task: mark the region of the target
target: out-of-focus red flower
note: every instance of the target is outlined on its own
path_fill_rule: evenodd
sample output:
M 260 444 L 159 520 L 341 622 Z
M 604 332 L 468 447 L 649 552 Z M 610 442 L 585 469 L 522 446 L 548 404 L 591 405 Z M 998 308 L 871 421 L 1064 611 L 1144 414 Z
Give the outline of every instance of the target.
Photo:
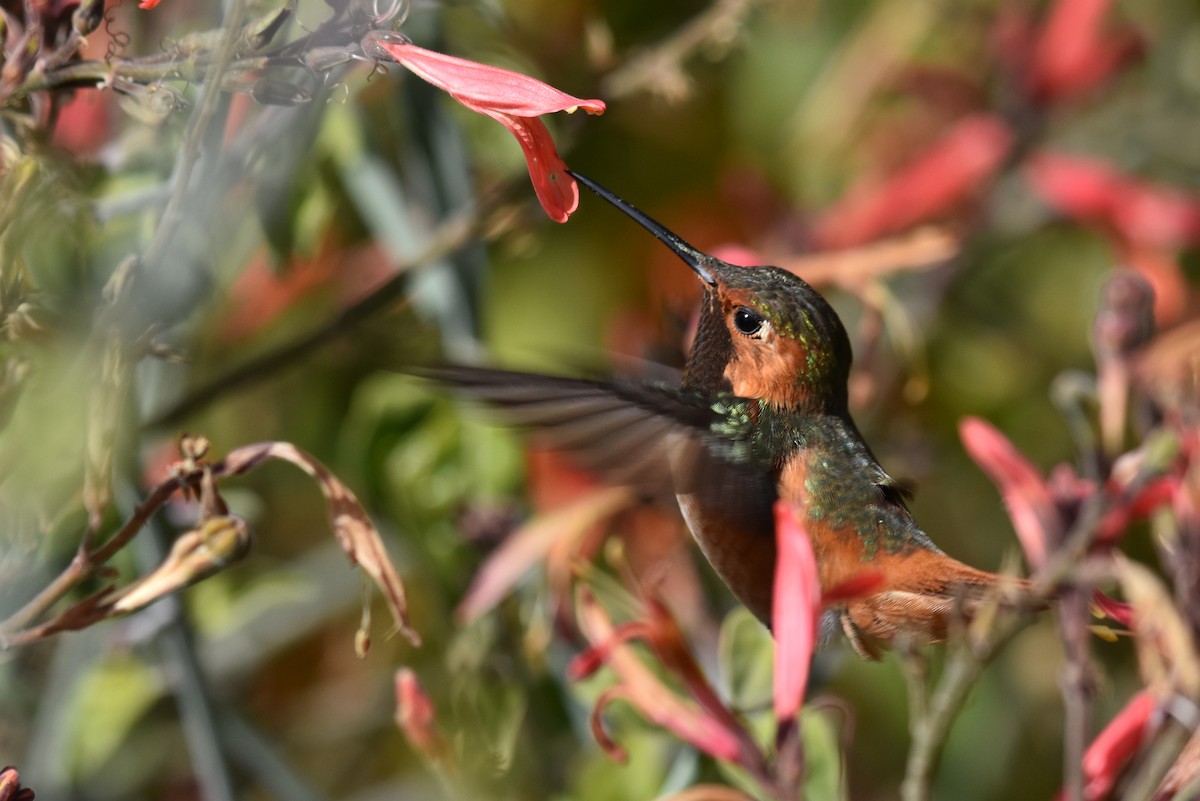
M 1092 598 L 1092 603 L 1099 612 L 1108 617 L 1127 627 L 1133 627 L 1133 609 L 1130 604 L 1119 601 L 1100 591 L 1094 591 Z
M 1030 566 L 1036 569 L 1044 565 L 1047 557 L 1048 541 L 1052 536 L 1056 541 L 1061 531 L 1061 521 L 1050 490 L 1034 465 L 994 427 L 982 419 L 970 417 L 962 420 L 959 427 L 962 441 L 967 452 L 997 486 L 1006 504 L 1019 540 Z
M 435 709 L 431 700 L 422 687 L 415 673 L 410 668 L 402 668 L 395 673 L 394 683 L 396 704 L 395 711 L 395 722 L 413 748 L 429 759 L 436 761 L 443 759 L 447 753 L 446 746 L 438 729 Z
M 79 156 L 91 156 L 108 141 L 111 131 L 111 107 L 114 97 L 113 93 L 95 89 L 79 89 L 60 110 L 54 126 L 53 142 Z
M 501 546 L 492 552 L 472 580 L 471 585 L 455 613 L 461 622 L 470 622 L 491 609 L 512 591 L 516 585 L 534 565 L 550 560 L 556 548 L 564 548 L 564 555 L 554 560 L 574 564 L 575 560 L 567 557 L 577 554 L 580 543 L 594 526 L 632 503 L 631 494 L 625 488 L 598 488 L 552 511 L 540 514 L 510 534 Z
M 378 245 L 367 245 L 348 248 L 332 237 L 324 237 L 311 257 L 296 255 L 282 272 L 273 267 L 266 249 L 255 254 L 230 289 L 228 299 L 230 309 L 221 329 L 222 338 L 228 341 L 238 341 L 248 338 L 269 325 L 302 300 L 325 288 L 335 289 L 338 304 L 343 307 L 357 301 L 391 277 L 393 270 L 389 259 Z
M 138 7 L 141 9 L 149 10 L 155 8 L 159 4 L 161 0 L 140 0 Z
M 1011 148 L 1013 136 L 1007 125 L 996 115 L 978 114 L 964 118 L 905 167 L 882 182 L 875 181 L 852 188 L 845 197 L 817 219 L 813 227 L 813 241 L 825 248 L 850 247 L 909 227 L 950 211 L 974 191 L 998 169 Z
M 665 665 L 679 673 L 680 665 L 695 665 L 690 654 L 672 652 L 683 644 L 675 633 L 657 631 L 664 619 L 657 613 L 643 620 L 617 627 L 589 590 L 581 587 L 577 605 L 581 630 L 593 647 L 573 661 L 569 672 L 575 679 L 590 675 L 602 665 L 609 666 L 618 677 L 618 684 L 602 693 L 593 709 L 592 728 L 597 741 L 613 758 L 624 759 L 624 751 L 605 733 L 600 716 L 608 703 L 619 698 L 627 700 L 647 718 L 696 748 L 722 761 L 738 763 L 750 757 L 745 748 L 748 738 L 733 715 L 721 707 L 710 687 L 696 694 L 698 670 L 684 669 L 681 676 L 700 704 L 681 697 L 665 685 L 641 660 L 627 643 L 632 638 L 643 637 L 650 642 Z
M 538 116 L 559 111 L 571 113 L 580 108 L 591 114 L 601 114 L 607 108 L 602 100 L 577 98 L 523 74 L 423 49 L 408 42 L 394 39 L 392 34 L 376 31 L 363 38 L 362 47 L 367 55 L 396 61 L 426 81 L 447 92 L 466 107 L 496 119 L 515 136 L 523 151 L 537 196 L 547 214 L 557 222 L 565 222 L 578 205 L 579 196 L 577 184 L 557 152 L 552 137 Z
M 774 511 L 778 554 L 773 597 L 772 626 L 776 642 L 774 665 L 774 707 L 777 721 L 781 724 L 794 719 L 803 702 L 814 648 L 821 603 L 821 593 L 816 561 L 808 535 L 791 504 L 781 500 L 776 502 Z
M 1083 796 L 1089 801 L 1098 801 L 1108 796 L 1121 772 L 1139 748 L 1145 739 L 1156 704 L 1154 697 L 1148 690 L 1137 694 L 1109 723 L 1086 750 L 1082 763 L 1085 782 Z M 1066 798 L 1066 792 L 1059 794 L 1059 800 Z
M 1119 172 L 1103 161 L 1045 152 L 1030 159 L 1026 167 L 1026 173 L 1036 191 L 1050 204 L 1064 213 L 1081 221 L 1101 226 L 1129 244 L 1175 249 L 1200 246 L 1200 198 L 1173 188 L 1132 178 Z
M 1190 290 L 1173 256 L 1181 249 L 1200 246 L 1200 197 L 1173 188 L 1136 179 L 1121 173 L 1103 161 L 1043 152 L 1030 159 L 1025 168 L 1026 175 L 1034 189 L 1046 202 L 1066 215 L 1096 228 L 1112 237 L 1120 259 L 1141 274 L 1154 288 L 1156 319 L 1161 323 L 1176 320 L 1186 304 Z
M 1096 540 L 1100 543 L 1110 543 L 1120 538 L 1129 526 L 1136 521 L 1144 519 L 1159 507 L 1173 502 L 1181 489 L 1181 480 L 1175 476 L 1165 476 L 1149 482 L 1126 503 L 1120 504 L 1108 512 L 1099 523 Z M 1113 487 L 1111 491 L 1119 493 L 1120 487 Z
M 1033 58 L 1026 73 L 1026 92 L 1036 101 L 1048 104 L 1077 97 L 1096 87 L 1108 78 L 1120 67 L 1141 54 L 1141 38 L 1131 28 L 1123 27 L 1111 32 L 1105 30 L 1105 19 L 1112 4 L 1111 0 L 1058 0 L 1050 11 L 1034 46 Z

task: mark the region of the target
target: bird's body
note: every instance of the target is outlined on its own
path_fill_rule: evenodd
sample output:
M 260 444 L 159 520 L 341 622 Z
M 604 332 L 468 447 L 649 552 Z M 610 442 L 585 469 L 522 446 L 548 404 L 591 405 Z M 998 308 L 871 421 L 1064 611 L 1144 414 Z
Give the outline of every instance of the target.
M 590 381 L 477 368 L 443 368 L 432 375 L 504 409 L 513 420 L 542 432 L 551 444 L 575 453 L 585 465 L 613 481 L 676 494 L 684 518 L 705 556 L 739 601 L 770 626 L 776 550 L 772 508 L 779 498 L 799 508 L 816 557 L 822 592 L 828 595 L 858 585 L 826 609 L 826 629 L 842 628 L 860 655 L 869 656 L 903 630 L 921 641 L 939 641 L 956 610 L 969 617 L 973 603 L 1000 578 L 963 564 L 944 554 L 914 522 L 899 486 L 883 470 L 860 435 L 848 411 L 847 390 L 851 353 L 844 326 L 826 300 L 797 276 L 775 267 L 737 267 L 702 254 L 636 209 L 582 176 L 575 177 L 649 229 L 690 265 L 706 286 L 698 332 L 679 388 L 615 381 Z

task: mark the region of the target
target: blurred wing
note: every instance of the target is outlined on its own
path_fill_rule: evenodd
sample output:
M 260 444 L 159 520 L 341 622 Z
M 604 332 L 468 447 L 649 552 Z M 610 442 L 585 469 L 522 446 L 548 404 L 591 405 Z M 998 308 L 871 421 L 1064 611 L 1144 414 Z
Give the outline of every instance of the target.
M 500 410 L 505 419 L 532 430 L 534 438 L 551 447 L 570 452 L 581 466 L 593 471 L 609 483 L 628 485 L 653 494 L 698 493 L 736 514 L 769 522 L 775 490 L 767 472 L 742 469 L 720 455 L 731 450 L 712 433 L 719 416 L 704 400 L 673 390 L 627 382 L 593 381 L 483 368 L 451 366 L 422 371 L 422 375 L 451 386 Z

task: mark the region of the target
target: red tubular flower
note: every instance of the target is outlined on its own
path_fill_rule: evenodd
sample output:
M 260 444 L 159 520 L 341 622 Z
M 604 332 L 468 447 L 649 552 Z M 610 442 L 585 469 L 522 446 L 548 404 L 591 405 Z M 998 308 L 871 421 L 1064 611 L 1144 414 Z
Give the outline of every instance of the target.
M 1082 766 L 1085 782 L 1083 796 L 1089 801 L 1098 801 L 1108 796 L 1123 769 L 1140 747 L 1146 736 L 1152 715 L 1156 706 L 1154 697 L 1149 691 L 1142 691 L 1133 697 L 1130 701 L 1109 723 L 1090 745 L 1083 756 Z M 1065 798 L 1066 793 L 1061 793 L 1059 798 Z
M 1126 245 L 1175 249 L 1200 246 L 1200 198 L 1172 188 L 1139 180 L 1120 173 L 1103 161 L 1043 152 L 1028 161 L 1026 174 L 1032 185 L 1045 201 L 1067 215 L 1086 223 L 1096 225 L 1114 234 Z
M 699 700 L 685 699 L 668 687 L 642 661 L 626 643 L 633 637 L 646 637 L 658 648 L 671 644 L 677 637 L 661 638 L 652 630 L 657 621 L 649 620 L 621 627 L 615 626 L 604 609 L 587 588 L 580 588 L 577 607 L 581 631 L 593 646 L 593 650 L 572 662 L 571 675 L 578 677 L 589 675 L 603 663 L 616 674 L 619 682 L 601 695 L 592 711 L 592 727 L 599 743 L 613 758 L 622 759 L 624 753 L 604 731 L 600 718 L 606 704 L 618 698 L 626 700 L 652 722 L 670 731 L 687 743 L 719 760 L 739 764 L 748 757 L 743 746 L 747 738 L 735 717 L 724 709 L 715 714 L 710 700 L 716 696 L 709 688 Z M 690 657 L 676 655 L 666 661 L 675 667 L 690 661 Z
M 1105 33 L 1104 22 L 1112 0 L 1058 0 L 1050 12 L 1034 48 L 1033 58 L 1027 76 L 1027 90 L 1034 99 L 1046 104 L 1080 96 L 1103 82 L 1121 66 L 1141 52 L 1140 38 L 1131 29 L 1124 29 L 1112 34 Z
M 966 418 L 960 422 L 960 437 L 969 455 L 997 486 L 1005 502 L 1026 558 L 1033 568 L 1041 567 L 1046 561 L 1048 536 L 1052 531 L 1056 535 L 1061 524 L 1051 491 L 1034 466 L 997 429 L 979 418 Z
M 1181 489 L 1180 479 L 1174 476 L 1166 476 L 1151 481 L 1129 501 L 1110 510 L 1100 522 L 1096 539 L 1098 543 L 1111 543 L 1123 536 L 1129 525 L 1138 520 L 1146 518 L 1159 507 L 1174 502 Z
M 1100 591 L 1094 591 L 1092 597 L 1092 603 L 1096 609 L 1105 616 L 1129 628 L 1133 627 L 1133 609 L 1130 604 L 1119 601 Z
M 1118 172 L 1106 162 L 1051 153 L 1040 153 L 1027 162 L 1025 173 L 1033 188 L 1047 203 L 1067 216 L 1098 229 L 1111 237 L 1120 260 L 1134 269 L 1153 286 L 1155 315 L 1160 324 L 1176 320 L 1185 310 L 1191 290 L 1178 267 L 1174 254 L 1182 249 L 1200 246 L 1200 197 L 1166 186 L 1143 181 Z
M 447 92 L 466 107 L 496 119 L 515 136 L 523 151 L 535 190 L 545 212 L 557 222 L 565 222 L 578 205 L 579 196 L 577 183 L 568 173 L 544 124 L 537 118 L 541 115 L 561 111 L 572 113 L 581 107 L 591 115 L 605 112 L 605 103 L 597 99 L 583 99 L 572 96 L 523 74 L 423 49 L 385 32 L 374 31 L 361 40 L 362 50 L 369 56 L 396 61 L 426 81 Z
M 774 668 L 774 705 L 777 722 L 781 725 L 795 717 L 803 702 L 814 648 L 821 603 L 819 576 L 810 540 L 793 507 L 785 501 L 777 501 L 775 507 L 775 522 L 778 554 L 773 599 L 773 629 L 776 641 Z
M 422 687 L 414 672 L 408 668 L 402 668 L 396 672 L 394 679 L 395 699 L 396 697 L 395 718 L 396 723 L 412 747 L 426 757 L 435 761 L 443 758 L 446 753 L 446 746 L 438 729 L 436 718 L 436 712 L 431 700 Z
M 879 185 L 855 187 L 840 201 L 827 211 L 814 223 L 813 237 L 822 246 L 828 248 L 851 247 L 928 220 L 954 208 L 999 168 L 1012 145 L 1013 136 L 1007 125 L 996 115 L 978 114 L 963 119 L 908 165 Z

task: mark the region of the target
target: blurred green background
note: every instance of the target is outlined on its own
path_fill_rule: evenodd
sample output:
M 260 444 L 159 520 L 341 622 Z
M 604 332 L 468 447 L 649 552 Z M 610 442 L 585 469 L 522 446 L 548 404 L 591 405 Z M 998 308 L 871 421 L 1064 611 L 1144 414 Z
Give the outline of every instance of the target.
M 134 616 L 0 655 L 0 762 L 17 764 L 40 798 L 220 798 L 224 774 L 238 798 L 652 798 L 721 773 L 617 703 L 607 721 L 633 759 L 614 765 L 593 742 L 586 717 L 603 677 L 575 686 L 564 669 L 581 644 L 555 631 L 545 578 L 535 570 L 498 609 L 465 626 L 453 616 L 476 570 L 504 532 L 536 512 L 526 489 L 553 483 L 553 468 L 528 474 L 519 437 L 397 370 L 444 356 L 575 375 L 614 368 L 610 353 L 678 365 L 698 287 L 655 241 L 585 192 L 571 221 L 557 226 L 540 214 L 511 135 L 400 69 L 350 64 L 300 106 L 260 107 L 243 94 L 221 100 L 209 144 L 228 156 L 205 156 L 178 234 L 136 285 L 138 313 L 107 320 L 102 294 L 126 254 L 147 252 L 170 188 L 198 85 L 170 83 L 190 105 L 145 121 L 152 99 L 90 92 L 93 116 L 62 117 L 53 136 L 32 134 L 10 115 L 4 119 L 5 426 L 0 438 L 0 612 L 14 609 L 67 563 L 87 523 L 80 496 L 89 437 L 107 436 L 115 491 L 105 531 L 128 515 L 144 487 L 161 479 L 179 431 L 206 434 L 218 455 L 247 442 L 285 439 L 314 454 L 354 489 L 373 515 L 406 582 L 421 649 L 386 634 L 386 609 L 376 603 L 373 645 L 365 660 L 353 653 L 363 588 L 331 538 L 321 496 L 305 475 L 274 464 L 223 485 L 228 502 L 254 525 L 254 552 L 242 563 Z M 1125 173 L 1196 192 L 1200 159 L 1200 7 L 1176 0 L 1114 3 L 1103 25 L 1137 32 L 1142 54 L 1090 91 L 1045 108 L 1022 105 L 998 43 L 1022 18 L 1035 28 L 1052 4 L 865 0 L 716 3 L 524 0 L 415 4 L 402 31 L 424 47 L 531 74 L 575 95 L 608 101 L 607 114 L 547 117 L 564 158 L 706 250 L 733 243 L 791 259 L 814 249 L 811 224 L 855 187 L 909 164 L 965 114 L 992 110 L 1013 123 L 1018 143 L 1005 166 L 932 220 L 961 240 L 960 254 L 943 263 L 827 291 L 856 342 L 855 417 L 888 472 L 916 486 L 915 518 L 952 556 L 989 570 L 1020 553 L 997 491 L 961 450 L 956 427 L 965 414 L 989 419 L 1044 471 L 1075 456 L 1049 388 L 1064 371 L 1093 371 L 1089 332 L 1103 281 L 1126 255 L 1110 232 L 1063 217 L 1030 187 L 1021 160 L 1039 147 L 1098 159 Z M 1047 799 L 1061 784 L 1061 646 L 1049 615 L 1018 638 L 986 672 L 954 729 L 937 780 L 937 798 Z M 837 642 L 819 657 L 814 693 L 843 699 L 832 728 L 845 737 L 846 798 L 896 798 L 908 742 L 904 680 L 893 658 L 868 665 Z M 106 36 L 128 34 L 127 55 L 146 54 L 221 23 L 218 5 L 166 2 L 150 12 L 120 5 L 89 42 L 86 58 L 103 56 Z M 433 699 L 459 767 L 442 772 L 419 759 L 393 724 L 392 672 L 411 665 Z M 1106 720 L 1137 683 L 1130 644 L 1094 642 L 1103 675 L 1096 716 Z M 704 604 L 688 620 L 703 664 L 715 670 L 714 632 L 735 604 L 697 557 Z M 408 268 L 461 212 L 481 221 L 462 248 Z M 396 274 L 408 270 L 392 303 L 336 321 L 365 291 Z M 149 334 L 159 355 L 124 363 L 114 379 L 105 348 Z M 317 26 L 331 8 L 305 0 L 279 41 Z M 191 521 L 183 506 L 165 511 L 141 539 L 167 538 Z M 158 558 L 150 543 L 117 560 L 123 576 L 135 575 Z M 1195 252 L 1168 253 L 1188 282 Z M 238 382 L 210 384 L 242 369 Z M 1149 549 L 1136 532 L 1130 550 Z

